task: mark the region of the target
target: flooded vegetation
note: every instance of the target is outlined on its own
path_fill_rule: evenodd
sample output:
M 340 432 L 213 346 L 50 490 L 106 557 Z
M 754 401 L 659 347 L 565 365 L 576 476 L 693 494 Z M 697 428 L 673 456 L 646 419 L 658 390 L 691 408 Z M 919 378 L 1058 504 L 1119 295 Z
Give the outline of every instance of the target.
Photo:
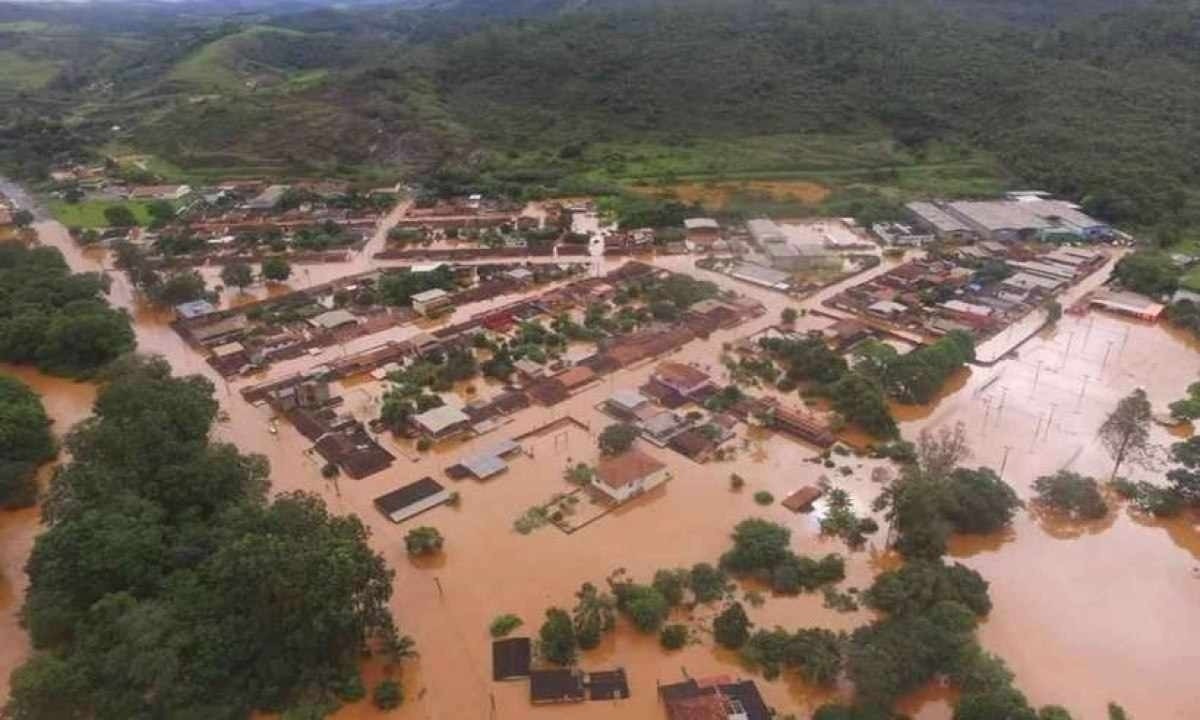
M 534 633 L 549 606 L 569 607 L 581 582 L 600 584 L 617 568 L 644 583 L 659 569 L 713 562 L 729 547 L 729 532 L 746 517 L 766 518 L 790 528 L 794 552 L 804 555 L 842 554 L 847 562 L 840 590 L 868 588 L 876 574 L 900 565 L 879 532 L 857 551 L 820 532 L 825 500 L 809 515 L 753 501 L 761 490 L 779 500 L 822 479 L 847 493 L 856 512 L 866 516 L 881 487 L 871 473 L 890 462 L 834 453 L 823 463 L 816 448 L 783 436 L 742 426 L 728 456 L 702 464 L 638 440 L 640 449 L 666 466 L 671 480 L 570 534 L 550 525 L 525 535 L 514 530 L 514 520 L 552 495 L 571 491 L 563 470 L 595 456 L 595 435 L 611 420 L 597 408 L 613 391 L 644 385 L 654 370 L 653 362 L 620 371 L 553 407 L 519 411 L 497 433 L 418 452 L 410 440 L 380 439 L 398 458 L 389 470 L 360 480 L 324 478 L 307 441 L 286 422 L 275 422 L 269 408 L 245 403 L 237 391 L 264 378 L 221 378 L 169 328 L 169 316 L 143 303 L 121 273 L 112 273 L 111 300 L 134 317 L 140 350 L 166 356 L 177 373 L 199 373 L 214 381 L 222 411 L 214 435 L 270 459 L 272 491 L 307 490 L 323 497 L 333 512 L 357 514 L 372 532 L 370 543 L 396 574 L 391 608 L 401 629 L 415 638 L 420 655 L 402 662 L 405 704 L 388 718 L 564 717 L 657 720 L 664 714 L 655 685 L 711 675 L 755 677 L 766 700 L 782 712 L 806 713 L 850 690 L 809 686 L 790 673 L 766 682 L 735 653 L 715 646 L 706 635 L 718 606 L 673 609 L 669 622 L 685 623 L 701 641 L 665 652 L 654 635 L 640 634 L 625 618 L 580 660 L 587 669 L 625 668 L 632 691 L 629 700 L 531 708 L 526 683 L 492 683 L 488 626 L 497 615 L 511 613 L 524 620 L 520 633 Z M 1200 625 L 1197 603 L 1200 537 L 1193 514 L 1163 521 L 1140 516 L 1115 499 L 1109 516 L 1094 521 L 1067 521 L 1039 511 L 1018 512 L 1012 526 L 994 535 L 953 537 L 949 554 L 988 579 L 993 608 L 977 631 L 983 647 L 1005 659 L 1032 703 L 1065 705 L 1081 718 L 1101 717 L 1109 700 L 1117 700 L 1136 718 L 1187 718 L 1193 713 L 1189 670 Z M 1141 386 L 1160 410 L 1200 373 L 1200 357 L 1191 339 L 1167 328 L 1094 313 L 1064 317 L 1000 363 L 957 370 L 929 404 L 891 406 L 904 437 L 961 423 L 974 454 L 966 465 L 992 467 L 1028 502 L 1035 478 L 1066 468 L 1105 480 L 1112 465 L 1095 432 L 1120 397 Z M 444 481 L 461 499 L 420 516 L 446 539 L 443 551 L 433 559 L 410 558 L 403 537 L 413 523 L 394 525 L 373 508 L 374 497 L 424 476 L 444 478 L 444 469 L 468 453 L 568 416 L 582 424 L 531 438 L 506 472 L 487 480 Z M 875 619 L 871 610 L 835 611 L 815 592 L 786 597 L 744 580 L 734 592 L 757 627 L 818 627 L 850 631 Z M 3 583 L 0 604 L 8 633 L 0 673 L 5 679 L 30 648 L 15 616 L 25 584 L 22 568 L 38 526 L 36 509 L 3 514 Z M 783 307 L 804 307 L 783 296 L 690 267 L 687 257 L 669 257 L 654 262 L 750 295 L 768 307 L 763 318 L 681 347 L 669 359 L 709 368 L 718 381 L 728 378 L 716 361 L 725 346 L 775 323 Z M 4 368 L 39 391 L 60 435 L 88 413 L 95 392 L 90 385 L 49 378 L 25 369 Z M 898 708 L 924 720 L 948 719 L 957 696 L 953 689 L 932 685 L 902 699 Z M 40 223 L 42 241 L 60 248 L 75 271 L 104 269 L 105 256 L 96 250 L 80 251 L 58 224 Z M 350 412 L 365 419 L 376 413 L 382 384 L 362 375 L 341 381 Z M 347 720 L 382 716 L 367 699 L 343 707 L 334 717 Z M 799 329 L 821 329 L 833 320 L 808 313 L 796 321 Z M 323 266 L 316 282 L 362 268 Z M 383 672 L 375 658 L 363 666 L 368 685 Z M 1156 479 L 1156 472 L 1130 468 L 1130 479 Z M 1166 445 L 1177 438 L 1156 426 L 1154 440 Z M 833 286 L 809 301 L 814 304 L 844 288 Z M 496 387 L 476 379 L 477 392 L 491 395 Z M 751 591 L 766 598 L 762 604 L 743 601 Z M 285 364 L 268 377 L 303 367 Z M 465 399 L 465 385 L 449 392 Z

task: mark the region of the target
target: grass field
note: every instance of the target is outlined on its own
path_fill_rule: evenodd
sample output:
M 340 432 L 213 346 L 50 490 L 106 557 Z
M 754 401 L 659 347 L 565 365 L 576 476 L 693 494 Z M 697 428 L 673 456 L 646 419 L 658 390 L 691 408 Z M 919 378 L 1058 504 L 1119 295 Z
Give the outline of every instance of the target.
M 0 87 L 22 90 L 31 90 L 41 88 L 47 84 L 55 75 L 58 71 L 59 67 L 57 63 L 47 60 L 34 59 L 10 50 L 0 50 Z
M 927 195 L 958 197 L 994 195 L 1005 188 L 1005 177 L 998 163 L 985 153 L 959 146 L 933 145 L 918 153 L 899 145 L 880 132 L 861 132 L 842 135 L 801 134 L 689 140 L 678 144 L 622 143 L 595 143 L 582 148 L 578 155 L 567 160 L 549 151 L 517 153 L 498 158 L 494 170 L 501 177 L 543 172 L 555 173 L 584 184 L 614 184 L 646 192 L 665 187 L 676 188 L 681 195 L 711 195 L 705 188 L 715 185 L 760 190 L 773 194 L 812 196 L 815 187 L 833 188 L 854 185 L 870 187 L 898 199 Z M 774 193 L 791 185 L 795 192 Z
M 170 74 L 171 79 L 221 91 L 232 92 L 245 89 L 244 82 L 261 74 L 286 78 L 286 71 L 264 66 L 256 66 L 251 73 L 247 68 L 238 68 L 239 44 L 254 41 L 257 36 L 264 33 L 301 34 L 290 30 L 266 27 L 252 27 L 238 33 L 224 37 L 207 44 L 177 64 Z
M 109 227 L 109 223 L 105 217 L 104 212 L 107 208 L 123 205 L 131 210 L 140 225 L 147 225 L 150 221 L 150 216 L 148 210 L 149 203 L 138 201 L 119 202 L 115 201 L 88 201 L 77 203 L 68 203 L 64 201 L 55 200 L 50 202 L 48 206 L 51 212 L 57 220 L 68 227 L 93 228 Z

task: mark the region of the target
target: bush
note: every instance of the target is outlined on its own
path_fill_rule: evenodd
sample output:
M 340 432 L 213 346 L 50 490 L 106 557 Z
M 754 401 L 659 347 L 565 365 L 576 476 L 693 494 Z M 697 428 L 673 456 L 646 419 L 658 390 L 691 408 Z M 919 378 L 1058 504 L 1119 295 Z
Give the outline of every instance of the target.
M 650 586 L 632 584 L 622 587 L 618 594 L 619 607 L 627 615 L 638 630 L 645 633 L 650 633 L 658 630 L 665 620 L 669 612 L 670 607 L 666 598 L 657 590 Z
M 489 627 L 489 633 L 494 638 L 502 638 L 508 635 L 523 624 L 521 618 L 513 614 L 502 614 L 493 619 Z
M 341 682 L 336 689 L 336 694 L 340 700 L 351 703 L 356 702 L 366 697 L 366 690 L 359 672 L 356 670 L 349 673 Z
M 734 491 L 739 491 L 745 486 L 745 479 L 737 473 L 732 473 L 730 476 L 730 488 Z
M 727 582 L 727 578 L 724 572 L 708 563 L 696 563 L 689 572 L 688 582 L 697 603 L 708 603 L 717 600 L 724 594 Z
M 619 455 L 631 448 L 639 433 L 636 427 L 627 423 L 616 423 L 608 426 L 601 433 L 598 440 L 599 448 L 603 454 L 611 456 Z
M 765 506 L 770 505 L 774 502 L 774 496 L 769 492 L 764 490 L 755 492 L 754 499 L 757 504 Z
M 427 438 L 421 438 L 416 442 L 415 447 L 418 452 L 425 452 L 432 448 L 432 441 Z
M 1034 490 L 1038 493 L 1037 502 L 1073 518 L 1088 519 L 1098 519 L 1107 515 L 1108 509 L 1095 480 L 1070 471 L 1063 470 L 1053 475 L 1038 477 L 1034 483 Z
M 416 556 L 435 554 L 443 549 L 444 539 L 437 529 L 429 526 L 420 526 L 408 532 L 405 537 L 405 544 L 408 554 Z
M 661 646 L 665 649 L 670 650 L 674 650 L 682 648 L 687 642 L 688 638 L 688 630 L 686 626 L 681 624 L 671 624 L 666 626 L 661 630 L 659 638 Z
M 549 662 L 561 665 L 568 665 L 574 661 L 578 646 L 573 624 L 570 615 L 565 611 L 558 608 L 551 608 L 546 611 L 545 620 L 539 631 L 539 651 L 542 657 Z
M 341 473 L 337 465 L 333 463 L 326 463 L 322 468 L 321 473 L 324 478 L 328 479 L 332 479 L 336 477 Z
M 402 687 L 395 681 L 389 678 L 381 681 L 375 688 L 372 695 L 372 699 L 375 707 L 381 710 L 390 710 L 400 706 L 404 700 Z

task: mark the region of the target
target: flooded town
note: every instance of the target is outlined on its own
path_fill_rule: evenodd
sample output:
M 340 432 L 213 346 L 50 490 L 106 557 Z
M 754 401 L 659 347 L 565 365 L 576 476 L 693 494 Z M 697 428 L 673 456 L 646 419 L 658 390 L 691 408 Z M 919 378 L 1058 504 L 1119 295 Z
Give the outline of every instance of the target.
M 875 501 L 906 470 L 884 448 L 957 433 L 961 467 L 991 469 L 1021 502 L 1000 528 L 950 534 L 945 558 L 984 577 L 991 607 L 977 622 L 978 645 L 1007 664 L 1015 683 L 1036 705 L 1062 705 L 1081 718 L 1100 718 L 1116 702 L 1135 718 L 1194 718 L 1191 666 L 1200 656 L 1200 536 L 1194 507 L 1160 517 L 1106 483 L 1118 472 L 1101 428 L 1122 401 L 1141 388 L 1154 411 L 1147 435 L 1162 457 L 1119 467 L 1124 483 L 1163 483 L 1167 448 L 1191 436 L 1188 419 L 1168 409 L 1200 375 L 1200 340 L 1164 317 L 1165 301 L 1113 283 L 1113 271 L 1133 238 L 1041 192 L 972 201 L 912 203 L 907 221 L 864 227 L 849 218 L 756 218 L 745 223 L 696 216 L 669 230 L 620 226 L 588 197 L 517 203 L 478 195 L 423 201 L 405 186 L 349 196 L 346 187 L 228 182 L 207 188 L 131 188 L 124 197 L 169 199 L 180 213 L 154 235 L 140 228 L 68 229 L 7 182 L 5 226 L 21 208 L 33 211 L 11 240 L 59 250 L 72 271 L 104 273 L 109 303 L 130 313 L 139 352 L 163 356 L 177 375 L 200 374 L 217 389 L 216 438 L 269 459 L 271 493 L 314 492 L 333 513 L 357 515 L 370 531 L 369 544 L 394 574 L 389 609 L 417 652 L 389 670 L 376 655 L 361 666 L 367 685 L 395 671 L 406 700 L 388 712 L 363 699 L 343 704 L 334 718 L 802 718 L 828 703 L 852 703 L 856 690 L 843 674 L 821 680 L 791 670 L 764 672 L 763 660 L 720 641 L 721 616 L 734 602 L 757 630 L 814 628 L 850 633 L 882 617 L 866 598 L 876 576 L 904 566 L 887 511 Z M 623 609 L 610 628 L 564 663 L 547 656 L 547 609 L 573 607 L 584 583 L 620 594 L 659 583 L 658 570 L 694 567 L 703 562 L 727 584 L 709 601 L 672 602 L 652 624 Z M 836 558 L 836 576 L 797 592 L 730 564 L 731 533 L 750 517 L 786 528 L 795 558 Z M 19 615 L 40 512 L 28 508 L 3 512 L 0 603 L 5 635 L 0 684 L 33 652 Z M 98 387 L 9 364 L 3 369 L 39 394 L 59 438 L 91 413 Z M 1098 479 L 1108 510 L 1100 518 L 1071 517 L 1038 501 L 1037 481 L 1064 471 Z M 922 720 L 949 720 L 963 690 L 940 674 L 898 697 L 895 710 Z M 881 397 L 847 399 L 859 375 L 887 389 L 898 358 L 923 355 L 934 380 L 899 382 Z M 182 275 L 200 277 L 201 294 L 164 300 L 163 289 Z M 435 551 L 413 551 L 415 529 L 437 537 Z M 281 260 L 288 269 L 269 280 L 268 266 Z M 671 650 L 660 626 L 681 634 Z M 44 488 L 55 470 L 48 464 L 38 473 Z M 243 283 L 229 267 L 253 269 Z

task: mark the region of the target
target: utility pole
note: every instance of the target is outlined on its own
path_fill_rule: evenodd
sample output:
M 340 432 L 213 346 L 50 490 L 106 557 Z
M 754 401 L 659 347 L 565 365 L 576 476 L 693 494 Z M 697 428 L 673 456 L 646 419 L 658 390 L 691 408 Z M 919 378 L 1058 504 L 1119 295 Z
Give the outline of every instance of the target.
M 1011 447 L 1007 445 L 1004 447 L 1005 451 L 1003 457 L 1002 462 L 999 473 L 1000 477 L 1002 480 Z
M 1083 381 L 1080 392 L 1078 396 L 1076 408 L 1078 410 L 1080 406 L 1086 390 L 1086 388 L 1090 378 L 1087 374 L 1083 376 Z
M 1049 432 L 1056 408 L 1056 404 L 1052 403 L 1051 405 L 1050 414 L 1045 427 L 1044 436 L 1046 438 L 1048 438 Z
M 1031 396 L 1036 393 L 1036 390 L 1042 367 L 1043 361 L 1039 359 L 1035 373 L 1035 378 L 1032 387 L 1031 392 Z

